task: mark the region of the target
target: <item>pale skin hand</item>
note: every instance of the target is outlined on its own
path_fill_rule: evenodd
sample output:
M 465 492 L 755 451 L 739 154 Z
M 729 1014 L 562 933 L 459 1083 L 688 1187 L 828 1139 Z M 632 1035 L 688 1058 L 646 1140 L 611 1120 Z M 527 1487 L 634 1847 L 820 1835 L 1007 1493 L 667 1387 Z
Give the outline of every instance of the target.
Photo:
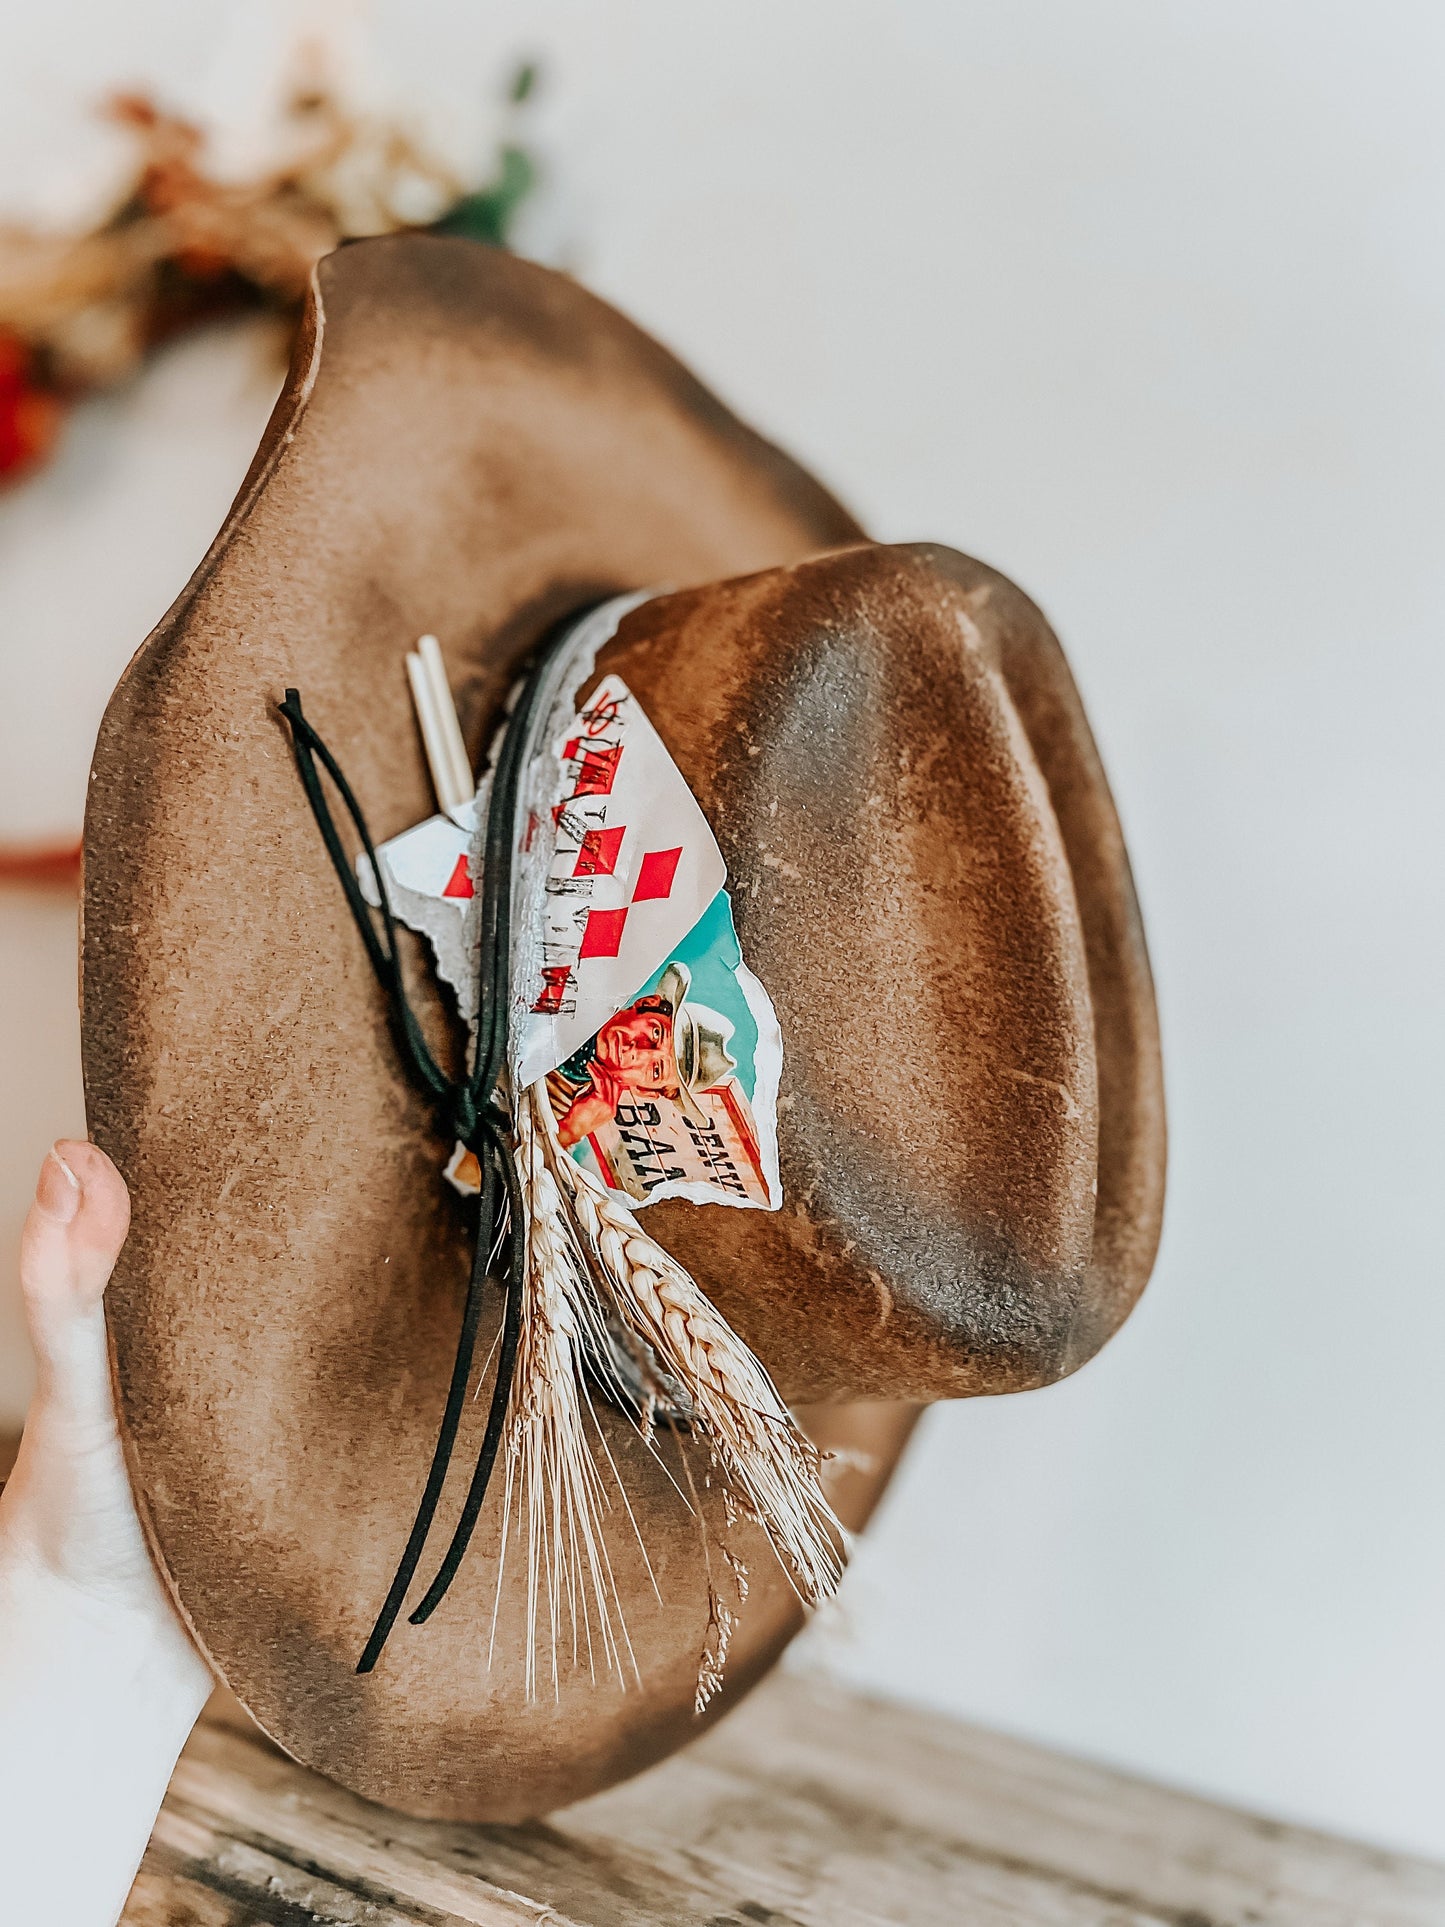
M 85 1142 L 63 1141 L 46 1157 L 22 1238 L 20 1275 L 39 1376 L 14 1473 L 0 1498 L 0 1856 L 6 1900 L 18 1919 L 45 1921 L 53 1927 L 111 1927 L 118 1917 L 177 1755 L 212 1686 L 210 1674 L 180 1620 L 150 1559 L 124 1466 L 111 1389 L 102 1296 L 129 1227 L 129 1200 L 124 1182 L 105 1154 Z
M 44 1569 L 93 1600 L 167 1617 L 173 1616 L 146 1549 L 126 1477 L 111 1392 L 101 1297 L 129 1228 L 129 1198 L 122 1178 L 105 1154 L 87 1143 L 64 1141 L 45 1158 L 22 1237 L 19 1271 L 39 1377 L 13 1477 L 0 1504 L 0 1521 L 8 1541 Z

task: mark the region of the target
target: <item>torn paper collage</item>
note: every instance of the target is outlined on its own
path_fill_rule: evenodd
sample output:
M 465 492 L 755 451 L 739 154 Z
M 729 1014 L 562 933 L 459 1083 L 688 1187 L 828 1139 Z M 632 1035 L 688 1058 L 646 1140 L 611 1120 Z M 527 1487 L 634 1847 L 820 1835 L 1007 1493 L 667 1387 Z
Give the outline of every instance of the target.
M 640 597 L 626 597 L 584 618 L 561 653 L 555 698 L 538 739 L 519 808 L 510 1061 L 514 1089 L 544 1082 L 561 1145 L 594 1179 L 638 1206 L 667 1196 L 769 1210 L 781 1205 L 775 1120 L 783 1044 L 772 1002 L 741 956 L 722 853 L 699 805 L 636 697 L 618 676 L 605 676 L 579 710 L 575 692 L 589 679 L 598 649 Z M 479 791 L 378 848 L 394 912 L 432 946 L 438 970 L 470 1023 L 477 1015 L 476 924 L 486 778 Z M 454 719 L 439 656 L 430 646 L 425 695 L 413 688 L 440 798 L 447 775 L 431 751 L 440 696 Z M 462 1189 L 476 1188 L 474 1155 L 458 1147 L 446 1174 Z M 358 872 L 373 901 L 376 891 L 363 858 Z

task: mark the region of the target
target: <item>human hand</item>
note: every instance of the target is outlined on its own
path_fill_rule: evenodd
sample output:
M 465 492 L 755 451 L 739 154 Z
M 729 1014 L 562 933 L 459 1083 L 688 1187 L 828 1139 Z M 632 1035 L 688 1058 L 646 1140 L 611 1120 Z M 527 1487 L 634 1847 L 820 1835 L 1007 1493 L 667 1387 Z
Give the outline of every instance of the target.
M 88 1143 L 63 1141 L 46 1158 L 22 1238 L 20 1273 L 39 1376 L 14 1473 L 0 1496 L 0 1855 L 7 1907 L 16 1919 L 47 1921 L 47 1927 L 109 1927 L 118 1917 L 178 1753 L 211 1689 L 211 1676 L 151 1562 L 126 1473 L 111 1388 L 102 1296 L 129 1226 L 129 1201 L 124 1182 L 106 1155 Z
M 46 1156 L 22 1236 L 19 1270 L 38 1376 L 15 1470 L 0 1502 L 0 1545 L 62 1582 L 96 1606 L 151 1618 L 167 1636 L 183 1630 L 148 1553 L 124 1465 L 111 1388 L 102 1295 L 127 1234 L 130 1210 L 126 1185 L 108 1157 L 89 1142 L 63 1141 Z
M 558 1140 L 563 1149 L 570 1149 L 585 1137 L 609 1123 L 615 1115 L 616 1101 L 599 1089 L 595 1065 L 592 1070 L 593 1082 L 578 1091 L 569 1108 L 558 1122 Z

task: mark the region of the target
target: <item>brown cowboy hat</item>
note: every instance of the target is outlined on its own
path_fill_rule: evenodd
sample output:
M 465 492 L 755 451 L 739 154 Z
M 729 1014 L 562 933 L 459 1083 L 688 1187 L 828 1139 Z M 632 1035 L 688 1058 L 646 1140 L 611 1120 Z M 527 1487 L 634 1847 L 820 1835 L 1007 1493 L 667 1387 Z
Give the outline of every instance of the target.
M 597 1423 L 647 1550 L 645 1560 L 619 1506 L 607 1533 L 637 1669 L 625 1690 L 567 1652 L 538 1697 L 524 1690 L 519 1562 L 498 1568 L 504 1505 L 491 1494 L 446 1602 L 425 1626 L 399 1625 L 372 1671 L 355 1670 L 426 1481 L 452 1366 L 476 1214 L 436 1181 L 452 1136 L 398 1065 L 396 1035 L 303 796 L 278 701 L 296 686 L 383 838 L 432 812 L 401 656 L 424 630 L 445 638 L 469 752 L 479 761 L 519 663 L 560 622 L 621 591 L 670 585 L 626 616 L 597 664 L 634 691 L 706 815 L 723 853 L 744 956 L 773 998 L 785 1044 L 777 1127 L 784 1202 L 775 1212 L 654 1203 L 646 1227 L 691 1272 L 822 1444 L 849 1448 L 823 1475 L 839 1518 L 859 1527 L 881 1492 L 920 1402 L 1044 1385 L 1083 1363 L 1121 1322 L 1148 1277 L 1160 1222 L 1164 1137 L 1157 1032 L 1145 949 L 1119 825 L 1059 644 L 1032 603 L 992 570 L 938 546 L 875 547 L 823 488 L 736 420 L 656 344 L 568 279 L 464 240 L 367 241 L 322 261 L 288 384 L 225 528 L 109 703 L 95 757 L 84 847 L 83 1036 L 89 1122 L 133 1190 L 133 1232 L 107 1299 L 121 1421 L 135 1490 L 160 1569 L 214 1668 L 284 1749 L 365 1794 L 419 1813 L 509 1820 L 545 1811 L 638 1769 L 693 1733 L 697 1658 L 714 1605 L 695 1515 L 716 1519 L 724 1500 L 687 1432 L 647 1441 L 630 1413 L 599 1399 Z M 795 1591 L 756 1520 L 732 1520 L 752 1579 L 713 1714 L 764 1672 L 801 1622 Z M 411 997 L 433 1041 L 456 1027 L 418 949 L 405 958 Z M 476 1458 L 488 1400 L 467 1396 L 455 1455 Z M 444 1539 L 463 1501 L 461 1472 L 444 1488 L 436 1527 Z M 480 1382 L 500 1315 L 490 1300 L 476 1354 Z

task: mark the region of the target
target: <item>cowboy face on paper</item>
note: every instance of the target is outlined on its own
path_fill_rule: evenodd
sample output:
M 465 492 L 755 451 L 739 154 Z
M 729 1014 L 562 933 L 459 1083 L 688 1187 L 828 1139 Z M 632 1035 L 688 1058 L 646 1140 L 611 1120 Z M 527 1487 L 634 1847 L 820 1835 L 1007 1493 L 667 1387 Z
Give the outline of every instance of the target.
M 728 1048 L 734 1027 L 727 1018 L 705 1006 L 687 1001 L 691 980 L 687 967 L 674 961 L 663 973 L 656 992 L 637 999 L 603 1024 L 594 1039 L 548 1078 L 548 1090 L 562 1146 L 568 1149 L 615 1118 L 618 1108 L 639 1096 L 667 1097 L 698 1125 L 706 1129 L 713 1122 L 699 1100 L 699 1094 L 721 1084 L 733 1075 L 738 1065 Z

